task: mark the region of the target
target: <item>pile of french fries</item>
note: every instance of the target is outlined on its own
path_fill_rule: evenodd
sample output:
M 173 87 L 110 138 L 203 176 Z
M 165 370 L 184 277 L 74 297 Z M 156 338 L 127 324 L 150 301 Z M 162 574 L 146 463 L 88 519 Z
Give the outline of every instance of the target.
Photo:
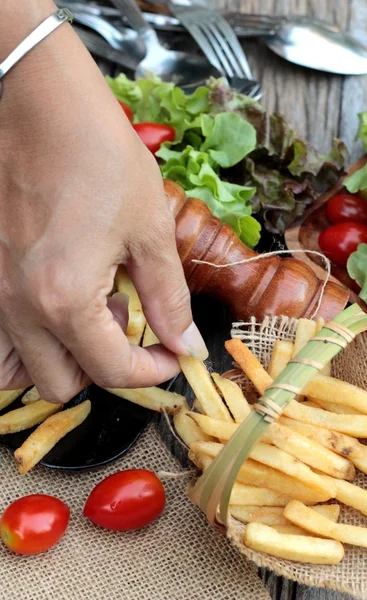
M 341 503 L 367 515 L 367 492 L 353 483 L 357 470 L 367 473 L 367 448 L 358 438 L 367 438 L 367 391 L 331 377 L 329 364 L 321 374 L 316 375 L 302 390 L 302 395 L 291 401 L 280 418 L 269 426 L 240 469 L 230 498 L 230 512 L 232 517 L 245 525 L 243 541 L 248 548 L 280 558 L 309 563 L 330 565 L 339 563 L 344 557 L 344 543 L 367 548 L 367 528 L 338 523 Z M 196 397 L 192 410 L 185 405 L 175 412 L 174 419 L 175 429 L 189 449 L 189 457 L 202 472 L 207 468 L 252 409 L 241 388 L 235 381 L 215 373 L 209 374 L 204 365 L 193 358 L 180 357 L 181 367 Z M 226 348 L 249 381 L 253 384 L 260 396 L 285 367 L 288 362 L 322 327 L 324 322 L 299 319 L 295 341 L 276 341 L 267 371 L 239 338 L 225 343 Z

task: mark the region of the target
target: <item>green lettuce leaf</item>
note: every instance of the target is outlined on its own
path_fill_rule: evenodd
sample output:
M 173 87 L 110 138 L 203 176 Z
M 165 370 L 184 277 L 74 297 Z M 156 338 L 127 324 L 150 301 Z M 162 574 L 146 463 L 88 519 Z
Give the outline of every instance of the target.
M 366 152 L 367 152 L 367 112 L 362 112 L 358 114 L 359 122 L 359 128 L 356 137 L 361 139 L 362 141 L 363 146 Z
M 350 193 L 356 193 L 360 190 L 364 191 L 367 190 L 367 163 L 365 166 L 358 170 L 353 174 L 349 176 L 344 179 L 344 185 Z
M 205 139 L 200 150 L 207 151 L 213 160 L 223 168 L 227 168 L 237 164 L 248 154 L 256 148 L 256 132 L 253 126 L 238 115 L 234 113 L 220 113 L 213 118 L 207 115 L 202 115 L 202 132 Z
M 351 278 L 355 280 L 361 289 L 360 296 L 367 303 L 367 244 L 364 243 L 359 245 L 356 251 L 351 254 L 348 260 L 347 265 L 347 269 L 349 274 Z

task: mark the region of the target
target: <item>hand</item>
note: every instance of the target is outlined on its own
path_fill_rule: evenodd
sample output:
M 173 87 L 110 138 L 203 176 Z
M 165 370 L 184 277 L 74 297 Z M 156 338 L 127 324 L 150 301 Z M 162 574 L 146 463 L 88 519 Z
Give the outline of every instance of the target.
M 103 387 L 142 387 L 162 383 L 179 371 L 174 354 L 193 354 L 204 360 L 207 355 L 205 345 L 192 319 L 189 294 L 175 244 L 174 221 L 169 211 L 158 166 L 154 158 L 141 143 L 94 63 L 68 24 L 64 24 L 21 61 L 4 79 L 4 93 L 0 105 L 1 140 L 0 169 L 0 269 L 0 389 L 21 388 L 34 382 L 42 398 L 57 402 L 67 401 L 91 381 Z M 139 293 L 147 320 L 163 345 L 145 349 L 130 346 L 123 332 L 127 311 L 117 304 L 117 299 L 107 300 L 118 264 L 124 264 Z

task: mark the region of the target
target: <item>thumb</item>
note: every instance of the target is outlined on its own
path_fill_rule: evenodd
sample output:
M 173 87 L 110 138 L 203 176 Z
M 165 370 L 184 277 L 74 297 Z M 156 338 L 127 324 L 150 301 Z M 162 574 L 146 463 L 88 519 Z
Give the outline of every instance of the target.
M 127 269 L 139 295 L 144 313 L 150 326 L 163 345 L 174 353 L 180 355 L 191 355 L 203 361 L 208 357 L 208 351 L 204 341 L 196 325 L 193 321 L 189 293 L 180 259 L 177 250 L 174 235 L 167 238 L 167 234 L 162 238 L 147 244 L 141 257 L 134 257 L 132 262 Z

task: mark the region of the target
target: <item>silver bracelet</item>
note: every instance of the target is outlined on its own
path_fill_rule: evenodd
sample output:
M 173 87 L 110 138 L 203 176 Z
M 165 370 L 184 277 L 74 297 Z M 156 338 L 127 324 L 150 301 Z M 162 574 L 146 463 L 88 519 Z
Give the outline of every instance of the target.
M 65 8 L 58 10 L 47 18 L 21 42 L 1 64 L 0 62 L 0 99 L 3 91 L 2 79 L 9 70 L 25 55 L 40 42 L 66 21 L 72 22 L 73 18 L 72 12 Z

